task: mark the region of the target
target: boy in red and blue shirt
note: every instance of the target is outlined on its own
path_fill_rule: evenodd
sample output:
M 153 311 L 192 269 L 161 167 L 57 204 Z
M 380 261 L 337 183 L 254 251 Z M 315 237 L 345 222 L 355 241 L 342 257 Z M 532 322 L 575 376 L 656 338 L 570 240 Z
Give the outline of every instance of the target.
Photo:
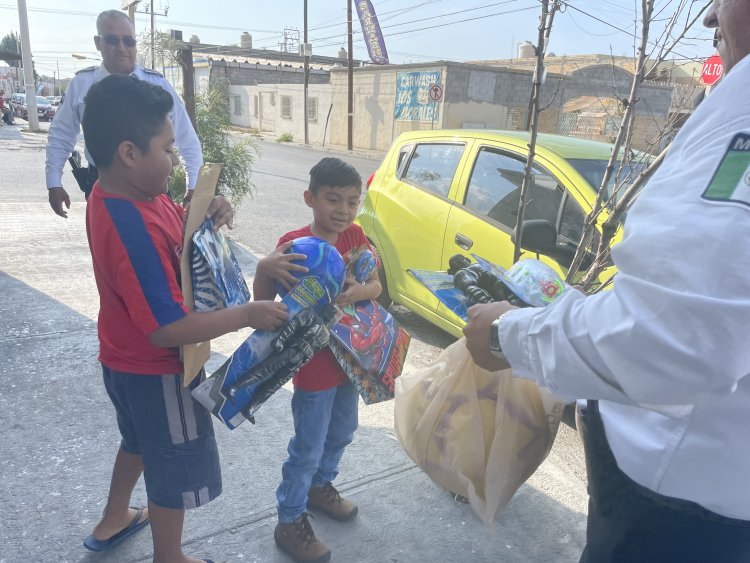
M 277 545 L 297 562 L 318 563 L 330 560 L 330 550 L 316 539 L 308 519 L 307 508 L 316 509 L 337 520 L 346 521 L 356 517 L 358 507 L 341 496 L 331 483 L 338 474 L 339 462 L 358 425 L 358 393 L 341 368 L 328 347 L 316 354 L 293 378 L 294 390 L 292 405 L 295 434 L 288 444 L 288 457 L 282 468 L 282 481 L 276 492 L 279 522 L 273 534 Z M 259 262 L 254 283 L 255 299 L 272 299 L 276 296 L 275 281 L 289 289 L 297 280 L 291 272 L 305 272 L 306 268 L 291 261 L 303 260 L 306 256 L 294 253 L 285 254 L 294 238 L 314 236 L 333 244 L 343 257 L 352 250 L 369 244 L 361 228 L 353 223 L 359 204 L 362 182 L 355 168 L 336 158 L 324 158 L 310 170 L 310 186 L 304 193 L 305 202 L 313 211 L 313 222 L 309 225 L 282 235 L 275 251 Z M 344 289 L 337 299 L 337 305 L 344 307 L 359 301 L 376 298 L 382 292 L 376 270 L 363 285 L 350 277 L 346 279 Z
M 87 231 L 100 302 L 98 328 L 104 384 L 115 409 L 122 441 L 113 468 L 109 496 L 101 519 L 83 545 L 93 551 L 109 550 L 151 521 L 155 563 L 197 563 L 204 560 L 187 557 L 180 547 L 185 510 L 205 504 L 221 494 L 221 473 L 210 413 L 193 400 L 189 391 L 200 382 L 197 378 L 189 388 L 182 385 L 179 346 L 211 339 L 247 326 L 276 331 L 288 317 L 284 304 L 258 301 L 224 310 L 200 313 L 188 311 L 184 304 L 179 281 L 184 209 L 166 196 L 168 176 L 178 160 L 173 150 L 174 135 L 168 116 L 173 104 L 171 95 L 161 88 L 127 75 L 111 75 L 90 88 L 82 123 L 87 146 L 101 173 L 89 199 L 86 212 Z M 234 212 L 222 197 L 214 198 L 207 212 L 216 228 L 230 223 Z M 148 499 L 148 511 L 128 507 L 132 490 L 143 471 Z

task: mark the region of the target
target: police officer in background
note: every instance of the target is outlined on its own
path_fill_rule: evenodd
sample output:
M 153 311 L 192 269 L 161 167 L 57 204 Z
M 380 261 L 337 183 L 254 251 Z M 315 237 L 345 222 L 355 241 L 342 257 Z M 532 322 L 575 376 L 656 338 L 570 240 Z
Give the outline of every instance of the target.
M 98 67 L 92 67 L 79 71 L 71 81 L 61 104 L 49 129 L 46 157 L 46 180 L 50 205 L 57 215 L 66 218 L 70 203 L 69 195 L 62 186 L 61 178 L 65 163 L 74 150 L 84 110 L 84 99 L 91 85 L 110 74 L 130 74 L 142 80 L 159 85 L 172 95 L 175 102 L 171 117 L 175 134 L 175 143 L 185 163 L 188 193 L 194 188 L 203 159 L 200 143 L 182 102 L 164 77 L 159 73 L 136 65 L 136 42 L 133 25 L 125 13 L 117 10 L 108 10 L 99 14 L 97 21 L 97 35 L 93 38 L 97 49 L 102 53 L 102 64 Z M 88 188 L 89 192 L 97 175 L 87 150 L 86 157 L 90 166 Z M 83 169 L 76 174 L 76 180 L 85 179 L 87 172 Z M 119 111 L 114 106 L 111 111 Z
M 534 380 L 562 398 L 590 400 L 581 413 L 590 494 L 586 545 L 582 563 L 750 563 L 750 340 L 747 333 L 750 320 L 750 18 L 750 0 L 714 0 L 703 23 L 718 30 L 718 48 L 724 64 L 724 79 L 696 109 L 677 135 L 663 164 L 644 188 L 627 216 L 623 241 L 613 249 L 613 259 L 619 270 L 613 289 L 590 296 L 571 290 L 545 309 L 515 309 L 506 302 L 471 307 L 465 332 L 468 347 L 477 364 L 491 370 L 512 366 L 515 376 Z

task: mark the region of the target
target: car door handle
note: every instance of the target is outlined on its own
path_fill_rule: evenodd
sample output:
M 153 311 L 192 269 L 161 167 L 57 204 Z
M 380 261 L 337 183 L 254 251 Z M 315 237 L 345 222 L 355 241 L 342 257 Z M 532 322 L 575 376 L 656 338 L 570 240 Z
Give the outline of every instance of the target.
M 471 239 L 460 233 L 457 233 L 455 237 L 455 244 L 461 248 L 467 251 L 473 246 L 473 242 Z

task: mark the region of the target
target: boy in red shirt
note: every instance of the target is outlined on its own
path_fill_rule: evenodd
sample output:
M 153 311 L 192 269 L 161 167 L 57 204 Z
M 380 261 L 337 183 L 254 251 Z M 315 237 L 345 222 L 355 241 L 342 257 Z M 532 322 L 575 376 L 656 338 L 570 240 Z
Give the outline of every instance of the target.
M 329 549 L 316 539 L 308 519 L 307 508 L 316 509 L 339 521 L 351 520 L 357 513 L 357 506 L 341 496 L 331 483 L 338 474 L 338 464 L 358 425 L 358 393 L 335 359 L 330 349 L 326 348 L 314 356 L 293 378 L 294 390 L 292 405 L 295 434 L 288 444 L 288 457 L 282 468 L 282 481 L 276 492 L 279 522 L 274 533 L 276 544 L 297 562 L 324 562 L 330 559 Z M 369 245 L 362 229 L 353 223 L 359 204 L 362 182 L 357 170 L 338 158 L 324 158 L 311 169 L 309 188 L 304 193 L 305 203 L 313 210 L 312 224 L 283 235 L 276 250 L 258 263 L 253 289 L 256 299 L 272 299 L 276 296 L 275 280 L 289 289 L 297 280 L 290 272 L 307 270 L 291 261 L 305 259 L 303 254 L 283 254 L 297 237 L 314 236 L 329 242 L 344 256 L 353 249 Z M 337 299 L 337 304 L 343 307 L 358 301 L 376 298 L 382 292 L 376 270 L 365 284 L 360 284 L 350 277 L 345 282 L 344 289 Z
M 161 88 L 127 75 L 111 75 L 89 89 L 82 123 L 86 144 L 97 163 L 100 175 L 89 199 L 86 212 L 87 233 L 100 300 L 98 331 L 105 388 L 114 406 L 122 439 L 113 469 L 108 500 L 101 519 L 83 545 L 92 551 L 107 551 L 150 522 L 152 531 L 155 563 L 197 563 L 203 560 L 186 557 L 181 548 L 184 510 L 205 504 L 221 494 L 221 473 L 210 413 L 192 399 L 190 392 L 200 378 L 183 388 L 178 345 L 205 341 L 247 326 L 275 331 L 287 320 L 285 305 L 259 301 L 214 312 L 189 312 L 183 303 L 179 279 L 184 209 L 166 196 L 168 176 L 178 160 L 173 150 L 174 135 L 168 115 L 173 105 L 172 96 Z M 227 201 L 217 196 L 207 212 L 217 228 L 231 222 L 233 212 Z M 129 508 L 130 494 L 143 471 L 148 498 L 148 510 Z

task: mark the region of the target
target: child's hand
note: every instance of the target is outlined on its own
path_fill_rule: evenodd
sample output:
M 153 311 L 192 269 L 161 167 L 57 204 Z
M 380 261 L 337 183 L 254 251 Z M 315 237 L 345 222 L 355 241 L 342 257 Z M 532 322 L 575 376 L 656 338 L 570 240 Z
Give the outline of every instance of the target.
M 307 258 L 304 254 L 294 253 L 285 254 L 286 250 L 292 245 L 293 241 L 288 241 L 275 249 L 272 253 L 260 260 L 257 269 L 267 276 L 277 281 L 288 290 L 292 288 L 299 280 L 291 272 L 295 272 L 308 273 L 308 268 L 299 264 L 292 264 L 294 260 L 302 261 Z
M 247 313 L 247 325 L 254 328 L 271 331 L 275 331 L 281 328 L 286 322 L 288 317 L 287 306 L 283 303 L 272 301 L 255 301 L 245 305 Z
M 212 200 L 207 212 L 206 217 L 211 219 L 213 224 L 213 231 L 216 232 L 221 227 L 225 225 L 232 230 L 233 226 L 234 211 L 228 201 L 222 196 L 215 196 Z
M 358 283 L 353 276 L 349 275 L 345 280 L 343 290 L 336 299 L 336 303 L 339 307 L 343 308 L 364 299 L 360 294 L 362 288 L 362 284 Z

